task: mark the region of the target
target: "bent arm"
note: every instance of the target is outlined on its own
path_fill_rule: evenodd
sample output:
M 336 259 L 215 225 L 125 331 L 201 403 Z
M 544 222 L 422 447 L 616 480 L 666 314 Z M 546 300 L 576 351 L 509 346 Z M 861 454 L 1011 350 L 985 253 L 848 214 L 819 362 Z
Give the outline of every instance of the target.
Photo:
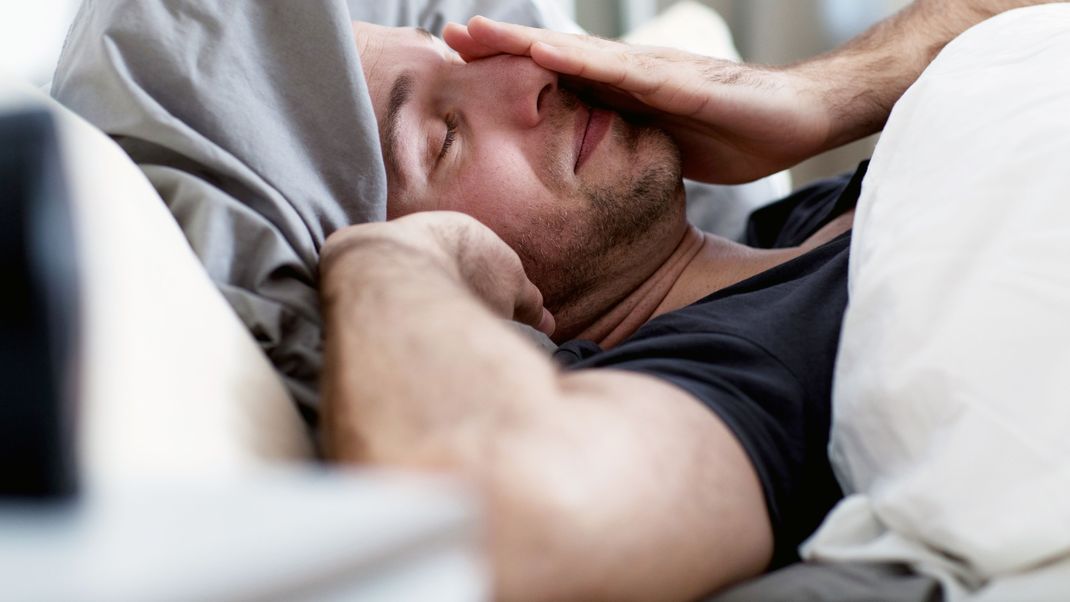
M 563 373 L 484 306 L 449 270 L 406 247 L 389 243 L 350 246 L 324 256 L 321 288 L 326 325 L 325 424 L 328 455 L 335 460 L 458 472 L 472 481 L 487 500 L 489 545 L 499 599 L 656 600 L 689 599 L 761 571 L 771 556 L 772 542 L 760 485 L 740 445 L 714 415 L 682 391 L 651 378 L 612 371 Z
M 711 182 L 734 183 L 752 180 L 789 167 L 812 156 L 881 130 L 894 104 L 944 46 L 969 27 L 1008 9 L 1047 2 L 1053 0 L 918 0 L 900 12 L 873 27 L 845 45 L 819 57 L 784 67 L 768 67 L 715 59 L 666 48 L 641 47 L 589 37 L 547 31 L 474 18 L 467 27 L 452 25 L 444 31 L 445 40 L 470 60 L 503 52 L 529 56 L 543 67 L 574 78 L 596 98 L 620 110 L 644 114 L 671 134 L 681 149 L 685 177 Z

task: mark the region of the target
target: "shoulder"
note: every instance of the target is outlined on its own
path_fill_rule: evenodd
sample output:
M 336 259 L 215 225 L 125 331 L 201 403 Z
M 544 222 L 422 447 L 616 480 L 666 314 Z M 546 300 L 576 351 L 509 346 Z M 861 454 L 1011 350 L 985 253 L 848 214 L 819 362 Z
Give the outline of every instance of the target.
M 620 345 L 605 351 L 590 341 L 574 341 L 561 345 L 555 359 L 571 368 L 610 367 L 637 370 L 708 389 L 738 391 L 763 397 L 787 395 L 812 399 L 827 398 L 847 295 L 846 281 L 850 236 L 846 234 L 798 258 L 712 294 L 691 305 L 653 319 Z
M 745 242 L 751 246 L 763 248 L 776 248 L 800 245 L 829 223 L 855 207 L 861 192 L 861 184 L 868 168 L 868 161 L 862 161 L 854 172 L 815 182 L 778 201 L 754 211 L 749 218 Z

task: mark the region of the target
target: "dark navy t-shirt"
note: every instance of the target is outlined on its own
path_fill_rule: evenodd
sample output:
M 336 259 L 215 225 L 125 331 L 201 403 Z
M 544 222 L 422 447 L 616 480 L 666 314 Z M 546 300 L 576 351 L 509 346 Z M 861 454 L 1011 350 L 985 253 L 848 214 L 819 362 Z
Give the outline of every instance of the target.
M 641 327 L 633 336 L 610 350 L 603 350 L 590 341 L 572 341 L 560 346 L 554 358 L 572 369 L 602 367 L 635 371 L 661 378 L 689 392 L 718 415 L 741 442 L 754 465 L 762 485 L 775 539 L 772 569 L 797 559 L 797 546 L 812 532 L 842 495 L 830 467 L 827 452 L 830 423 L 832 374 L 847 297 L 846 281 L 851 235 L 849 231 L 801 256 L 710 295 L 685 308 L 659 316 Z M 751 214 L 746 243 L 756 247 L 773 248 L 797 246 L 831 220 L 855 206 L 867 164 L 861 164 L 854 175 L 822 181 Z

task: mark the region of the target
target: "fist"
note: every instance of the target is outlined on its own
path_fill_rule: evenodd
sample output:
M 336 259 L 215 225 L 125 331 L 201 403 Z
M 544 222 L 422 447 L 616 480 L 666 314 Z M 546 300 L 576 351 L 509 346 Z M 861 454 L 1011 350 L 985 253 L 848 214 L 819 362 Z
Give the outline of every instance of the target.
M 528 278 L 517 254 L 492 231 L 474 218 L 458 212 L 435 211 L 415 213 L 387 222 L 356 225 L 338 231 L 329 237 L 321 253 L 321 273 L 326 280 L 329 272 L 376 265 L 389 271 L 393 265 L 400 264 L 400 272 L 413 281 L 404 285 L 421 286 L 420 275 L 426 270 L 445 276 L 469 291 L 497 315 L 529 325 L 548 335 L 554 331 L 554 319 L 544 306 L 541 292 Z

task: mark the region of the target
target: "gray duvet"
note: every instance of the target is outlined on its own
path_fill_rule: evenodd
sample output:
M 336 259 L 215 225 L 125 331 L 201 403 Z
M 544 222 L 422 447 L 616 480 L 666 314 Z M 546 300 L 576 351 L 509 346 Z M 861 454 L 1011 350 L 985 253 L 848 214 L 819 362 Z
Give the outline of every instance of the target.
M 316 287 L 318 251 L 328 235 L 344 225 L 384 219 L 385 179 L 374 118 L 349 24 L 353 18 L 394 25 L 420 25 L 437 31 L 448 18 L 460 19 L 476 12 L 536 25 L 536 13 L 528 1 L 451 1 L 235 0 L 86 0 L 72 27 L 53 80 L 52 95 L 114 138 L 140 167 L 168 205 L 209 274 L 273 362 L 308 420 L 315 421 L 322 346 Z

